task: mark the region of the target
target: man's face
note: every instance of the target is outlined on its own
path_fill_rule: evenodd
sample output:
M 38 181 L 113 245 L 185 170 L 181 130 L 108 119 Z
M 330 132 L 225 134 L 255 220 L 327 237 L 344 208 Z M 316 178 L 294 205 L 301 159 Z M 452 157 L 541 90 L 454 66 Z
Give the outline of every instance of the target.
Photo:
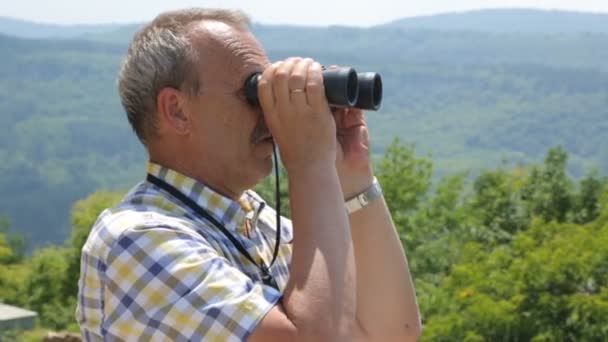
M 194 158 L 200 158 L 201 163 L 206 163 L 203 167 L 209 172 L 213 173 L 212 177 L 221 180 L 231 186 L 248 188 L 256 184 L 272 171 L 272 141 L 264 123 L 261 109 L 249 104 L 244 96 L 243 85 L 247 77 L 255 72 L 261 72 L 270 63 L 261 46 L 251 33 L 238 30 L 220 22 L 205 22 L 198 27 L 200 34 L 195 31 L 195 43 L 200 52 L 199 68 L 200 92 L 189 103 L 188 109 L 193 119 L 193 131 L 192 138 L 198 150 Z

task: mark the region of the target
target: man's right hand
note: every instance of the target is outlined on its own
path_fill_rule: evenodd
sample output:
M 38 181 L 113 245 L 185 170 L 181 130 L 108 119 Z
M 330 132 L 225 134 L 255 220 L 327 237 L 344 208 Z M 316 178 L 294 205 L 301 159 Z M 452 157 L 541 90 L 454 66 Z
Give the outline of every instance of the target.
M 326 99 L 321 65 L 311 59 L 291 58 L 268 67 L 258 81 L 258 95 L 268 128 L 280 149 L 282 161 L 288 173 L 290 201 L 294 236 L 289 280 L 284 287 L 282 301 L 265 316 L 251 336 L 251 341 L 350 341 L 357 335 L 356 312 L 356 281 L 354 251 L 339 178 L 336 166 L 336 159 L 339 152 L 336 134 L 336 124 Z
M 258 95 L 268 129 L 279 147 L 282 161 L 288 173 L 295 170 L 302 170 L 320 165 L 334 164 L 336 159 L 336 126 L 326 99 L 321 65 L 309 58 L 291 58 L 272 64 L 263 73 L 258 83 Z

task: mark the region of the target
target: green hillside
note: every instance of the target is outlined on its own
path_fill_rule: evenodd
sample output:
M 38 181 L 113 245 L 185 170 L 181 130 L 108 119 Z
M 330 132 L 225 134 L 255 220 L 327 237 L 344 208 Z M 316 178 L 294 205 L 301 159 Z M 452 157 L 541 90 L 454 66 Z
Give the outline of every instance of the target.
M 71 203 L 99 187 L 123 188 L 141 169 L 142 151 L 124 121 L 114 85 L 119 61 L 124 49 L 92 43 L 71 41 L 28 41 L 0 36 L 0 50 L 4 60 L 0 68 L 0 125 L 7 128 L 0 138 L 0 157 L 2 168 L 0 183 L 0 211 L 35 244 L 61 241 L 68 232 L 67 217 Z
M 381 71 L 385 84 L 385 99 L 381 112 L 369 114 L 375 154 L 380 155 L 394 136 L 400 136 L 402 141 L 415 143 L 418 153 L 431 154 L 438 174 L 445 175 L 469 169 L 474 175 L 483 169 L 493 168 L 505 159 L 512 163 L 526 163 L 539 160 L 550 147 L 562 145 L 570 156 L 570 173 L 577 178 L 594 166 L 604 173 L 608 172 L 608 141 L 604 135 L 608 125 L 608 33 L 497 33 L 454 31 L 450 32 L 402 29 L 392 25 L 367 29 L 338 27 L 317 28 L 254 25 L 254 30 L 273 60 L 294 55 L 312 56 L 326 64 L 352 65 L 361 70 Z M 142 176 L 144 157 L 142 149 L 131 132 L 118 101 L 115 80 L 119 64 L 135 25 L 104 32 L 84 35 L 80 40 L 30 40 L 0 35 L 0 124 L 7 129 L 0 136 L 0 214 L 10 217 L 13 226 L 26 235 L 34 246 L 64 241 L 68 233 L 68 211 L 73 202 L 100 188 L 125 189 Z

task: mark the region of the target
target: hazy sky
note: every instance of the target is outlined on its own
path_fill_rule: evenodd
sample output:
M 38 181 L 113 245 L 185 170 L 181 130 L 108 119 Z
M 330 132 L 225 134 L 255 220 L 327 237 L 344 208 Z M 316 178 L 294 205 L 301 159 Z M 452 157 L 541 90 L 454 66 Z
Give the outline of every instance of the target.
M 277 0 L 164 0 L 6 0 L 0 0 L 0 16 L 7 16 L 42 22 L 67 24 L 84 23 L 117 23 L 149 21 L 157 14 L 165 10 L 186 7 L 210 7 L 241 8 L 251 16 L 255 22 L 306 25 L 329 25 L 333 24 L 367 26 L 386 22 L 405 17 L 484 8 L 523 7 L 531 8 L 558 9 L 608 13 L 608 0 L 416 0 L 309 0 L 299 1 Z

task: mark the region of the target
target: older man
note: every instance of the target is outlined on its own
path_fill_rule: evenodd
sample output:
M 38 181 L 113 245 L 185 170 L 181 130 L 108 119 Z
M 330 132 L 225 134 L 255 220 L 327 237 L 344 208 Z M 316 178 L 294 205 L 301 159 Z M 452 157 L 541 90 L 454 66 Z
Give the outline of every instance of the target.
M 420 319 L 407 262 L 369 161 L 367 128 L 361 110 L 330 110 L 325 95 L 320 64 L 308 58 L 292 58 L 272 64 L 250 31 L 248 19 L 239 11 L 195 9 L 163 13 L 134 36 L 119 76 L 119 92 L 130 123 L 149 153 L 148 176 L 115 207 L 102 212 L 83 248 L 77 317 L 85 340 L 332 341 L 394 341 L 415 340 L 420 334 Z M 292 219 L 281 218 L 281 241 L 276 241 L 275 212 L 251 189 L 271 172 L 273 143 L 277 143 L 288 177 Z M 244 96 L 243 83 L 253 72 L 263 72 L 258 87 L 260 107 L 252 106 Z M 371 201 L 358 203 L 358 194 L 366 194 Z

